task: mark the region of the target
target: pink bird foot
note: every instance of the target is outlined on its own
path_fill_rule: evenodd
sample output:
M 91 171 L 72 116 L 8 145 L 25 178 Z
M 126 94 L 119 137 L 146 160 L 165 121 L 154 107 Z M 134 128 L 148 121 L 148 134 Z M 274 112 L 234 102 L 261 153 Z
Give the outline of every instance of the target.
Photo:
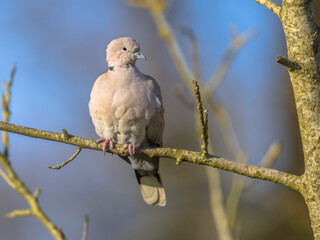
M 112 149 L 114 148 L 114 144 L 115 144 L 113 140 L 112 139 L 108 139 L 103 138 L 99 139 L 95 142 L 98 144 L 104 142 L 103 148 L 103 152 L 105 156 L 106 149 L 108 146 L 109 144 L 111 150 Z
M 124 150 L 128 149 L 129 153 L 131 157 L 135 154 L 135 148 L 133 144 L 129 142 L 126 144 L 125 144 L 122 150 Z

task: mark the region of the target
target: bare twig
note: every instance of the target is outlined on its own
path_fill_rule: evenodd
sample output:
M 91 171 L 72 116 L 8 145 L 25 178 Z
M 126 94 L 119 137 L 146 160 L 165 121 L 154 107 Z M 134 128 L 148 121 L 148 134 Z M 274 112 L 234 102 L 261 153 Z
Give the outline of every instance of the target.
M 272 1 L 270 0 L 255 0 L 255 1 L 268 9 L 274 13 L 274 14 L 280 18 L 281 16 L 280 17 L 281 10 L 281 6 L 280 6 Z
M 233 27 L 232 25 L 230 28 L 229 26 L 228 32 L 229 30 L 229 35 L 232 41 L 234 41 L 234 40 L 239 34 L 237 28 Z
M 211 213 L 214 219 L 217 229 L 218 235 L 220 240 L 232 240 L 232 236 L 229 230 L 228 221 L 225 212 L 225 208 L 223 202 L 223 194 L 221 186 L 220 177 L 220 175 L 216 169 L 206 168 L 206 174 L 208 179 L 208 183 L 210 191 L 209 193 L 210 195 L 210 201 Z
M 280 154 L 282 150 L 282 144 L 278 141 L 276 141 L 271 144 L 271 145 L 261 161 L 260 166 L 262 167 L 271 168 L 274 163 Z
M 87 240 L 88 234 L 88 228 L 89 218 L 87 214 L 84 218 L 83 225 L 83 232 L 81 240 Z
M 226 109 L 219 105 L 217 100 L 213 101 L 212 99 L 208 99 L 209 106 L 216 119 L 220 129 L 221 129 L 222 137 L 227 147 L 227 148 L 233 159 L 237 159 L 237 158 L 241 152 L 244 152 L 241 148 L 233 128 L 230 117 Z
M 174 84 L 173 87 L 173 92 L 174 94 L 181 102 L 183 104 L 189 109 L 194 110 L 194 104 L 187 99 L 183 92 L 182 86 L 178 84 Z
M 5 89 L 5 93 L 2 95 L 1 99 L 1 103 L 3 111 L 3 120 L 4 122 L 8 122 L 10 118 L 10 112 L 9 108 L 11 97 L 11 88 L 13 81 L 14 76 L 16 71 L 16 65 L 14 64 L 11 71 L 10 78 L 8 82 L 9 83 L 3 83 L 3 85 Z M 8 144 L 9 146 L 8 133 L 4 131 L 3 130 L 2 137 L 2 141 L 4 145 L 4 155 L 7 156 L 8 154 Z
M 226 205 L 226 210 L 229 226 L 233 231 L 234 229 L 236 220 L 236 216 L 238 209 L 239 202 L 241 197 L 244 185 L 244 180 L 243 176 L 238 175 L 234 175 L 233 178 L 231 188 L 227 198 Z M 240 151 L 236 160 L 238 162 L 244 163 L 248 160 L 246 154 L 242 151 Z
M 81 151 L 81 147 L 78 147 L 78 148 L 74 154 L 68 159 L 61 164 L 60 165 L 52 166 L 47 167 L 51 169 L 56 169 L 56 170 L 60 169 L 70 162 L 75 159 L 80 152 Z
M 152 0 L 145 0 L 146 5 L 142 6 L 148 9 L 150 13 L 153 18 L 158 30 L 159 35 L 163 39 L 175 64 L 179 74 L 184 81 L 190 92 L 192 92 L 193 88 L 191 82 L 194 77 L 189 70 L 185 60 L 181 52 L 180 46 L 179 46 L 171 29 L 162 11 L 158 9 Z M 232 236 L 229 232 L 227 224 L 220 224 L 219 219 L 216 218 L 216 215 L 212 215 L 215 220 L 217 228 L 222 227 L 222 229 L 218 229 L 219 237 L 220 239 L 224 239 L 225 236 Z M 214 208 L 212 211 L 219 211 L 222 215 L 224 219 L 226 218 L 224 209 L 215 209 L 224 206 L 222 202 L 219 203 L 211 204 Z M 220 186 L 216 184 L 212 184 L 210 188 L 210 192 L 214 194 L 215 191 L 221 191 Z M 214 200 L 218 201 L 222 201 L 222 197 L 220 198 L 214 198 Z M 219 171 L 214 171 L 213 170 L 214 174 L 219 174 Z M 177 161 L 178 164 L 181 163 L 180 157 Z M 131 0 L 134 2 L 141 2 L 138 0 Z M 197 126 L 199 121 L 196 119 Z M 228 234 L 224 235 L 225 232 L 228 232 Z
M 239 175 L 234 175 L 234 181 L 232 182 L 232 186 L 227 201 L 227 214 L 229 222 L 230 227 L 233 229 L 235 226 L 236 214 L 240 198 L 242 193 L 246 191 L 254 185 L 258 181 L 250 180 L 252 181 L 247 181 L 245 182 L 243 177 Z M 282 150 L 282 146 L 279 141 L 274 141 L 270 146 L 267 152 L 263 157 L 260 163 L 260 166 L 262 167 L 271 168 L 274 163 L 280 154 Z M 246 162 L 247 158 L 247 157 L 244 153 L 239 156 L 239 161 L 242 162 Z
M 201 147 L 204 155 L 208 154 L 208 125 L 207 127 L 208 121 L 208 111 L 203 109 L 201 98 L 200 90 L 197 81 L 194 80 L 193 82 L 195 95 L 196 95 L 197 105 L 197 107 L 200 119 L 201 129 L 202 129 L 201 134 L 202 143 Z
M 228 73 L 235 57 L 238 52 L 242 47 L 256 36 L 256 32 L 252 30 L 250 30 L 234 37 L 230 46 L 225 53 L 217 69 L 209 80 L 204 87 L 204 90 L 203 99 L 208 100 L 220 85 L 225 78 L 227 73 Z
M 0 168 L 0 175 L 10 187 L 14 188 L 14 184 L 13 183 L 4 171 Z
M 128 0 L 127 3 L 135 7 L 148 8 L 153 8 L 154 11 L 164 11 L 167 6 L 168 0 Z
M 271 168 L 275 161 L 276 161 L 282 150 L 282 144 L 278 141 L 274 141 L 270 146 L 267 152 L 262 159 L 259 166 L 267 168 Z M 252 180 L 251 181 L 247 181 L 242 190 L 244 192 L 248 190 L 254 186 L 257 182 L 258 181 Z
M 295 62 L 293 62 L 290 60 L 282 56 L 278 55 L 277 54 L 276 61 L 276 62 L 284 66 L 289 71 L 291 71 L 301 69 L 301 66 Z
M 28 216 L 32 215 L 32 213 L 31 209 L 25 209 L 21 210 L 14 210 L 11 212 L 6 214 L 6 217 L 11 218 L 17 217 L 20 216 Z
M 192 71 L 195 77 L 198 81 L 202 82 L 201 69 L 199 53 L 197 38 L 196 38 L 192 29 L 188 27 L 181 25 L 180 28 L 181 33 L 183 34 L 189 39 L 190 43 L 191 53 L 190 51 L 191 65 Z
M 4 153 L 0 153 L 0 163 L 4 169 L 0 169 L 0 174 L 4 180 L 8 183 L 8 185 L 18 192 L 26 201 L 29 205 L 29 209 L 19 210 L 14 210 L 5 216 L 12 218 L 18 216 L 23 216 L 32 215 L 38 218 L 39 221 L 46 227 L 49 232 L 54 238 L 58 240 L 62 240 L 66 239 L 63 233 L 48 217 L 41 208 L 38 203 L 38 196 L 41 191 L 37 189 L 33 195 L 18 176 L 11 166 L 8 156 L 8 136 L 4 128 L 3 135 L 2 139 L 5 148 Z M 8 83 L 4 84 L 5 90 L 6 90 L 1 99 L 2 99 L 3 116 L 4 122 L 2 123 L 9 124 L 5 122 L 10 120 L 10 108 L 9 110 L 11 96 L 11 92 L 10 88 L 12 84 L 13 78 L 15 71 L 15 64 L 12 70 L 10 79 Z
M 37 199 L 38 199 L 41 192 L 41 189 L 40 188 L 36 188 L 36 189 L 33 194 L 34 198 Z
M 236 156 L 241 150 L 233 130 L 227 111 L 213 103 L 210 96 L 221 83 L 225 77 L 238 50 L 256 34 L 252 31 L 247 31 L 249 32 L 239 35 L 234 32 L 234 35 L 231 34 L 232 44 L 225 55 L 222 62 L 208 84 L 211 89 L 205 88 L 208 91 L 206 100 L 212 103 L 209 105 L 215 105 L 215 111 L 213 112 L 217 119 L 225 141 L 229 147 L 229 149 L 233 156 Z M 225 213 L 225 209 L 222 202 L 223 200 L 221 190 L 220 181 L 212 182 L 212 179 L 219 179 L 219 172 L 210 170 L 206 171 L 208 178 L 210 193 L 211 197 L 210 199 L 212 214 L 215 220 L 220 239 L 230 239 L 231 235 L 228 229 L 227 217 Z M 243 179 L 240 179 L 241 176 L 235 175 L 233 179 L 233 188 L 231 188 L 230 196 L 236 196 L 239 192 L 241 195 L 241 190 L 243 183 Z M 196 37 L 190 29 L 186 29 L 194 54 L 198 54 Z M 192 66 L 200 66 L 199 57 L 191 55 L 192 62 L 197 61 L 197 64 L 193 63 Z M 237 206 L 237 202 L 240 197 L 240 194 L 233 202 L 233 206 Z M 234 211 L 233 213 L 234 219 L 236 214 Z M 239 189 L 238 189 L 234 186 L 239 186 Z M 211 176 L 215 174 L 217 176 Z M 199 71 L 200 67 L 198 67 Z M 195 70 L 193 70 L 194 74 Z
M 147 1 L 148 5 L 147 7 L 157 27 L 158 33 L 165 43 L 172 58 L 179 74 L 183 80 L 184 80 L 190 91 L 193 89 L 192 80 L 195 79 L 194 75 L 189 69 L 180 47 L 165 16 L 164 17 L 163 10 L 164 8 L 159 7 L 157 1 Z M 129 2 L 138 2 L 140 1 L 132 0 Z

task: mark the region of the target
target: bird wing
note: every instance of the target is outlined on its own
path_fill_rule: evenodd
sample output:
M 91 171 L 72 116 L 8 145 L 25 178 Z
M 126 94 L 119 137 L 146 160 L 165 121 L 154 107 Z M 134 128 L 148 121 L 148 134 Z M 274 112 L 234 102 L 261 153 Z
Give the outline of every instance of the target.
M 161 146 L 162 146 L 162 138 L 164 127 L 164 110 L 160 88 L 156 80 L 149 76 L 147 76 L 152 82 L 152 83 L 154 87 L 154 98 L 156 102 L 157 108 L 153 116 L 150 120 L 147 126 L 146 132 L 146 136 L 148 140 L 152 145 Z

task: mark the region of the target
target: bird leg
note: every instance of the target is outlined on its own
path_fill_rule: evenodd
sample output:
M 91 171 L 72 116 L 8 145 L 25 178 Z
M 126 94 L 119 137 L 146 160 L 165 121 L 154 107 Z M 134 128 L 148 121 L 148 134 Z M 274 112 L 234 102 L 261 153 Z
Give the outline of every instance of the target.
M 108 146 L 109 145 L 111 150 L 112 149 L 114 148 L 114 141 L 112 139 L 108 139 L 102 138 L 100 139 L 99 139 L 95 142 L 98 144 L 104 142 L 103 147 L 103 152 L 105 155 L 106 149 Z
M 135 148 L 133 144 L 129 142 L 126 144 L 125 144 L 122 150 L 128 149 L 129 153 L 131 157 L 135 154 Z

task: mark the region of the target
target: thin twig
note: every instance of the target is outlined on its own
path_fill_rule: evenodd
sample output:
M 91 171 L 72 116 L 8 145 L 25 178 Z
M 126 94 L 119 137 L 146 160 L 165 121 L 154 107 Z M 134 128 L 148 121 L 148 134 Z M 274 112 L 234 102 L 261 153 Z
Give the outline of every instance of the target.
M 31 209 L 25 209 L 21 210 L 14 210 L 11 212 L 6 214 L 5 216 L 9 218 L 12 218 L 20 216 L 28 216 L 32 215 L 32 213 Z
M 217 98 L 213 101 L 212 99 L 208 99 L 208 103 L 211 111 L 213 113 L 216 120 L 221 131 L 223 140 L 226 145 L 228 151 L 231 155 L 233 160 L 234 159 L 238 159 L 237 158 L 241 152 L 244 152 L 241 148 L 238 140 L 234 131 L 228 111 L 219 104 Z
M 83 225 L 83 232 L 81 240 L 87 240 L 88 232 L 88 228 L 89 218 L 87 214 L 84 218 Z
M 128 0 L 127 3 L 131 5 L 131 6 L 143 8 L 152 8 L 154 12 L 155 11 L 159 11 L 163 12 L 167 6 L 168 2 L 168 0 Z
M 194 110 L 194 104 L 188 100 L 183 92 L 182 86 L 178 84 L 174 84 L 173 87 L 173 92 L 174 94 L 181 102 L 183 104 L 189 109 Z
M 193 82 L 195 95 L 196 95 L 197 105 L 201 127 L 201 136 L 202 142 L 203 140 L 201 147 L 204 155 L 208 154 L 208 125 L 207 127 L 208 119 L 208 111 L 203 109 L 201 98 L 200 90 L 197 81 L 194 80 Z
M 11 187 L 19 193 L 26 201 L 30 206 L 28 209 L 20 210 L 14 210 L 6 215 L 7 217 L 11 217 L 31 215 L 35 216 L 47 229 L 50 234 L 57 240 L 64 240 L 66 239 L 62 231 L 52 222 L 41 208 L 38 203 L 38 196 L 40 192 L 37 189 L 33 195 L 24 183 L 18 176 L 12 167 L 8 157 L 8 134 L 3 132 L 3 143 L 5 147 L 4 154 L 0 153 L 0 164 L 2 165 L 3 169 L 0 170 L 0 174 L 8 184 Z M 9 105 L 10 107 L 11 90 L 10 88 L 12 84 L 13 78 L 15 71 L 15 66 L 13 66 L 10 79 L 8 83 L 4 84 L 5 90 L 6 90 L 2 97 L 3 119 L 5 120 L 1 123 L 10 124 L 6 123 L 10 118 L 10 112 Z
M 209 197 L 210 203 L 211 213 L 214 219 L 215 224 L 216 224 L 218 235 L 220 240 L 232 240 L 232 236 L 229 229 L 228 222 L 225 212 L 225 208 L 223 202 L 223 194 L 221 186 L 220 175 L 216 169 L 206 168 L 205 169 L 208 180 L 210 199 Z
M 262 159 L 260 165 L 262 167 L 271 168 L 274 163 L 280 154 L 282 150 L 282 144 L 278 141 L 274 141 L 270 146 L 267 152 Z
M 244 180 L 243 176 L 239 175 L 234 175 L 233 178 L 231 188 L 227 198 L 226 205 L 226 210 L 228 219 L 229 227 L 233 230 L 235 226 L 236 221 L 236 217 L 238 209 L 240 199 L 243 191 L 244 185 Z M 236 160 L 238 162 L 246 163 L 247 159 L 247 155 L 242 151 L 240 151 Z
M 156 25 L 160 36 L 163 39 L 174 62 L 179 74 L 184 81 L 190 92 L 192 93 L 193 87 L 190 81 L 195 78 L 189 70 L 184 57 L 181 52 L 181 50 L 170 26 L 162 11 L 156 11 L 157 8 L 153 5 L 153 1 L 146 1 L 150 4 L 147 7 Z M 222 229 L 218 229 L 219 236 L 222 240 L 225 235 L 221 233 L 229 232 L 227 224 L 223 225 L 216 221 L 220 221 L 216 217 L 216 215 L 213 215 L 216 223 L 217 228 L 222 227 Z M 223 206 L 222 202 L 218 204 L 214 204 L 216 205 L 212 211 L 220 211 L 225 217 L 224 208 L 216 210 L 216 208 L 220 208 L 217 206 Z M 221 191 L 220 186 L 213 184 L 210 190 L 213 195 L 215 191 Z M 222 198 L 216 198 L 214 199 L 222 201 Z M 215 174 L 219 174 L 219 172 L 214 170 Z M 182 161 L 179 159 L 178 164 Z M 226 234 L 229 236 L 231 234 Z
M 81 147 L 78 147 L 78 148 L 74 154 L 68 159 L 61 164 L 60 165 L 52 166 L 47 167 L 51 169 L 56 169 L 56 170 L 60 169 L 73 160 L 74 160 L 81 151 Z
M 2 96 L 1 99 L 1 103 L 3 111 L 3 120 L 4 122 L 8 122 L 10 118 L 10 112 L 9 108 L 11 97 L 11 88 L 13 81 L 14 76 L 16 71 L 16 66 L 17 65 L 13 64 L 10 76 L 8 83 L 3 83 L 4 89 L 5 87 L 5 92 Z M 4 156 L 7 156 L 8 154 L 9 143 L 8 134 L 7 132 L 3 131 L 2 136 L 2 141 L 4 145 Z
M 10 187 L 14 188 L 14 184 L 13 183 L 4 171 L 0 168 L 0 175 Z
M 270 146 L 267 152 L 262 159 L 259 166 L 267 168 L 271 168 L 272 166 L 278 158 L 282 150 L 282 144 L 278 141 L 274 141 Z M 245 192 L 254 186 L 257 182 L 258 181 L 252 180 L 251 181 L 247 181 L 242 191 Z
M 274 13 L 274 14 L 280 18 L 282 17 L 280 15 L 281 11 L 281 6 L 280 6 L 272 1 L 270 0 L 255 0 L 255 1 L 268 9 Z
M 222 240 L 232 240 L 232 235 L 229 228 L 225 209 L 223 199 L 223 195 L 220 178 L 220 173 L 217 169 L 205 168 L 208 183 L 209 193 L 209 198 L 211 213 L 217 229 L 218 238 Z M 200 120 L 198 116 L 197 111 L 194 111 L 194 116 L 196 124 L 196 129 L 201 129 L 201 125 Z M 208 145 L 209 152 L 214 152 L 212 144 Z M 199 138 L 199 145 L 203 144 L 202 143 Z M 209 118 L 206 116 L 205 123 Z M 194 134 L 197 135 L 198 131 Z
M 163 13 L 163 9 L 160 7 L 158 7 L 158 4 L 152 1 L 147 1 L 149 2 L 148 9 L 157 27 L 158 33 L 159 35 L 165 43 L 176 67 L 178 72 L 182 79 L 188 87 L 191 92 L 193 88 L 192 81 L 195 78 L 192 72 L 190 71 L 186 61 L 182 53 L 182 51 L 167 20 Z M 132 1 L 135 2 L 137 1 Z
M 36 189 L 33 194 L 34 198 L 37 199 L 38 199 L 41 192 L 41 189 L 40 188 L 36 188 Z
M 219 65 L 214 73 L 210 79 L 206 84 L 204 88 L 203 98 L 205 101 L 211 97 L 211 96 L 221 84 L 225 78 L 227 74 L 228 73 L 236 55 L 242 47 L 246 44 L 256 36 L 256 32 L 252 30 L 250 30 L 236 36 L 232 41 L 231 45 L 230 46 L 225 53 Z
M 284 66 L 288 71 L 292 71 L 301 69 L 301 66 L 295 62 L 292 61 L 282 56 L 278 55 L 277 54 L 276 61 L 276 62 Z
M 253 180 L 245 182 L 243 177 L 239 175 L 235 175 L 234 178 L 230 192 L 228 196 L 226 210 L 227 208 L 227 214 L 230 226 L 233 229 L 235 225 L 236 216 L 235 214 L 237 211 L 238 206 L 241 195 L 243 193 L 252 187 L 257 181 Z M 282 146 L 280 142 L 276 141 L 274 141 L 270 146 L 267 152 L 263 157 L 260 163 L 260 167 L 271 168 L 274 163 L 280 154 L 282 150 Z M 246 162 L 247 158 L 246 155 L 243 154 L 239 156 L 241 162 Z
M 183 34 L 189 39 L 190 43 L 190 47 L 191 51 L 190 50 L 191 65 L 192 71 L 195 77 L 198 81 L 202 82 L 201 69 L 199 53 L 198 42 L 196 37 L 192 29 L 183 25 L 181 25 L 180 28 L 181 33 Z

